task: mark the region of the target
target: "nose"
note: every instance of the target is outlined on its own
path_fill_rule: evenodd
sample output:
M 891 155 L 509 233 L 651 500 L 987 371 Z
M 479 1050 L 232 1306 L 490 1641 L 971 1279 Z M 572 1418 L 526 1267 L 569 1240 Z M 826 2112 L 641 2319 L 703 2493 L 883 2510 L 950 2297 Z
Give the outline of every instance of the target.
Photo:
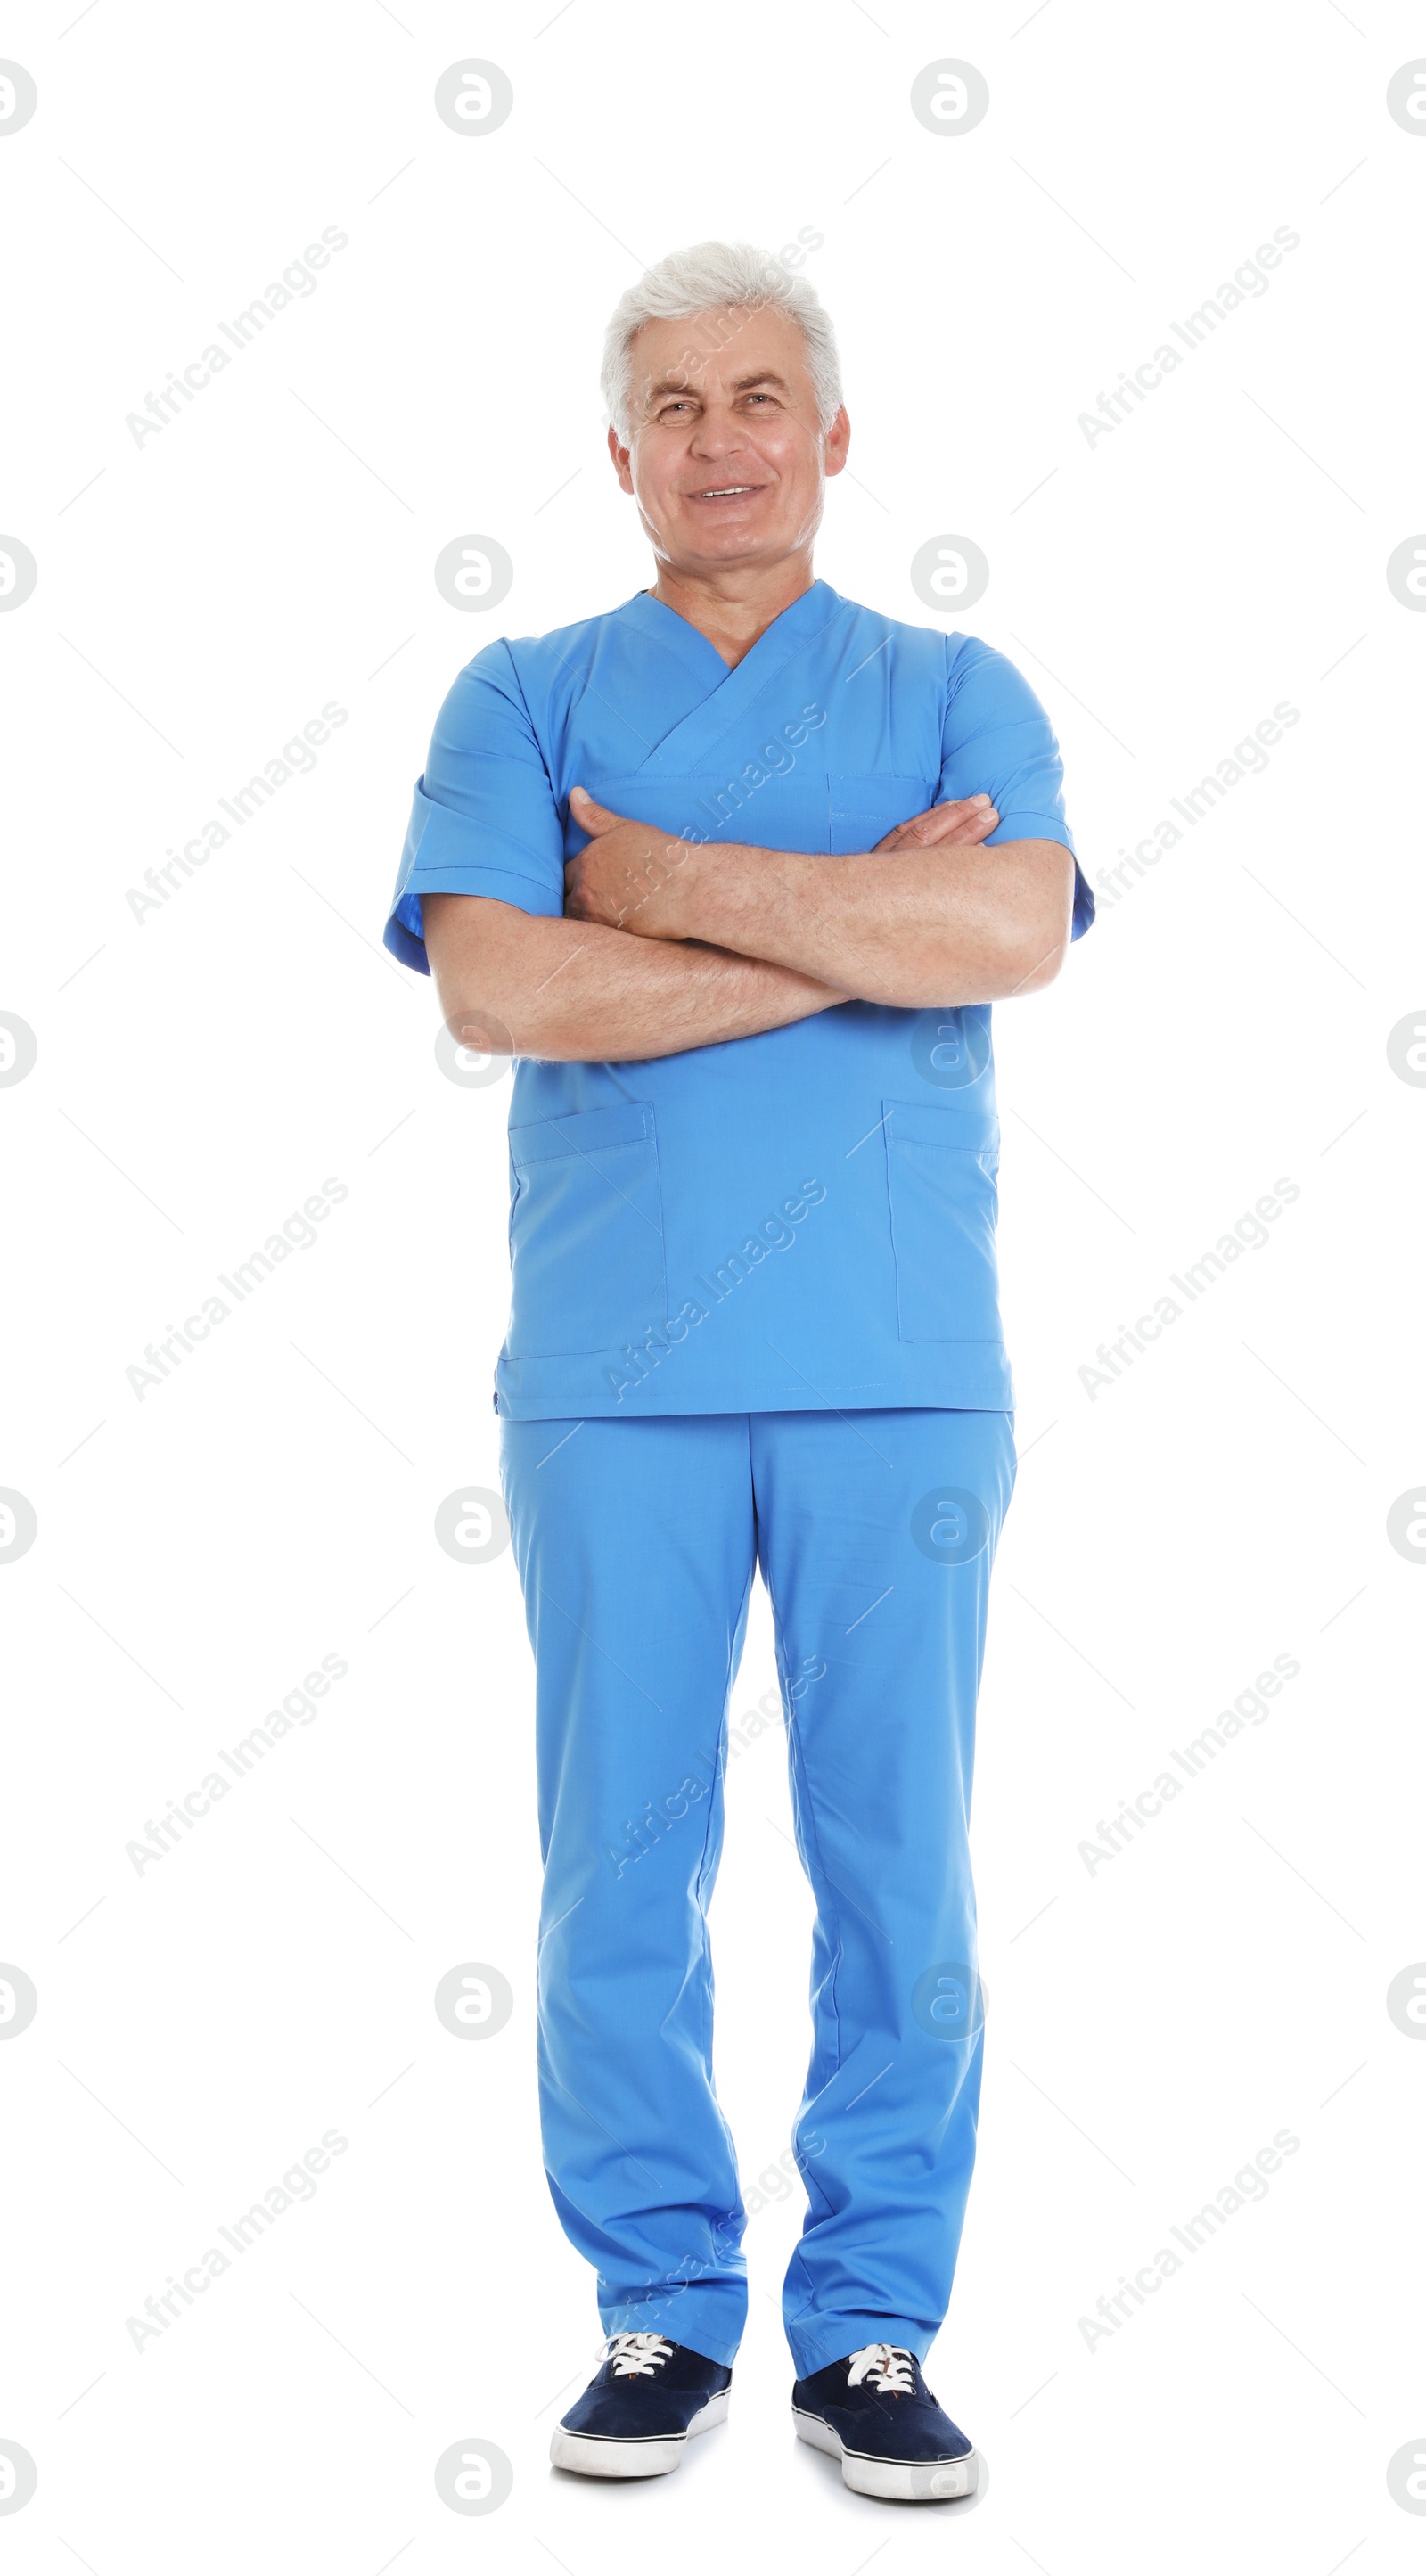
M 730 410 L 710 404 L 702 412 L 696 425 L 691 445 L 691 453 L 710 459 L 722 460 L 743 450 L 746 444 L 745 433 L 741 423 Z

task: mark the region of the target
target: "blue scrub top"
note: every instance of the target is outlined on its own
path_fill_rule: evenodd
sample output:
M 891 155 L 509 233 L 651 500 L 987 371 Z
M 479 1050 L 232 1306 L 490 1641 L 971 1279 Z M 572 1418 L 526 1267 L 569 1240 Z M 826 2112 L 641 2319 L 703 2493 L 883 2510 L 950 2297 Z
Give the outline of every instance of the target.
M 510 1116 L 512 1308 L 496 1372 L 496 1411 L 515 1420 L 891 1406 L 1011 1409 L 1015 1398 L 1000 1324 L 995 1249 L 998 1146 L 989 1006 L 909 1010 L 854 1000 L 784 1028 L 645 1062 L 516 1062 Z M 614 811 L 682 837 L 839 855 L 869 850 L 895 825 L 939 801 L 985 791 L 1001 815 L 991 843 L 1038 837 L 1074 847 L 1064 816 L 1058 746 L 1044 709 L 1012 663 L 976 638 L 906 625 L 855 605 L 820 580 L 778 617 L 734 670 L 692 625 L 645 591 L 606 614 L 537 638 L 493 642 L 459 674 L 440 712 L 408 832 L 385 943 L 402 961 L 427 973 L 421 904 L 424 892 L 467 892 L 552 918 L 563 914 L 564 862 L 586 844 L 567 803 L 576 783 Z M 1093 919 L 1093 899 L 1076 864 L 1074 936 Z

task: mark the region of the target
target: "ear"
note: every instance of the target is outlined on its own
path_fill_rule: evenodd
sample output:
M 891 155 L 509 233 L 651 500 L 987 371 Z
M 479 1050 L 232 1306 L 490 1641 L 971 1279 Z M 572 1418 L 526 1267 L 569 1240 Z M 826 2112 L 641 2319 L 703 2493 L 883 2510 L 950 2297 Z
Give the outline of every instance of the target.
M 825 436 L 823 446 L 823 470 L 828 477 L 840 473 L 846 465 L 850 440 L 850 425 L 845 406 L 840 406 Z
M 608 431 L 608 450 L 622 490 L 629 495 L 633 495 L 634 487 L 630 462 L 630 449 L 620 441 L 617 430 L 611 425 Z

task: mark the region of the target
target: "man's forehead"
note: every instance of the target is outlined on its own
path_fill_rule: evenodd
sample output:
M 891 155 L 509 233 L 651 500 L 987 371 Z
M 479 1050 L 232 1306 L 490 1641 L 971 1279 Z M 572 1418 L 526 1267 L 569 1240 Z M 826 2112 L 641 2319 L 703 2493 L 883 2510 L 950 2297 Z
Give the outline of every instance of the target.
M 797 324 L 785 313 L 760 307 L 722 307 L 674 320 L 656 319 L 642 324 L 630 343 L 631 389 L 636 401 L 646 401 L 662 386 L 687 384 L 691 389 L 728 393 L 775 375 L 795 394 L 810 386 L 803 336 Z

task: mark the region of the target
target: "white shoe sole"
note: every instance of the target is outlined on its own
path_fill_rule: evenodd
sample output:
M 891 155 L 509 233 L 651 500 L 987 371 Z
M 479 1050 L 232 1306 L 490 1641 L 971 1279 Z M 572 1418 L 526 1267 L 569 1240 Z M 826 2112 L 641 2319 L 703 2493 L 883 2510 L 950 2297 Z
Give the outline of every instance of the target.
M 841 2461 L 843 2481 L 853 2491 L 882 2500 L 930 2501 L 965 2497 L 975 2492 L 979 2476 L 979 2460 L 973 2450 L 961 2458 L 937 2461 L 903 2462 L 882 2459 L 848 2450 L 837 2433 L 820 2418 L 794 2407 L 794 2422 L 798 2437 Z
M 619 2440 L 579 2434 L 557 2426 L 552 2437 L 550 2455 L 553 2466 L 588 2476 L 616 2479 L 658 2476 L 671 2472 L 681 2463 L 688 2438 L 726 2421 L 730 2391 L 726 2389 L 715 2394 L 691 2421 L 685 2434 L 645 2440 Z

